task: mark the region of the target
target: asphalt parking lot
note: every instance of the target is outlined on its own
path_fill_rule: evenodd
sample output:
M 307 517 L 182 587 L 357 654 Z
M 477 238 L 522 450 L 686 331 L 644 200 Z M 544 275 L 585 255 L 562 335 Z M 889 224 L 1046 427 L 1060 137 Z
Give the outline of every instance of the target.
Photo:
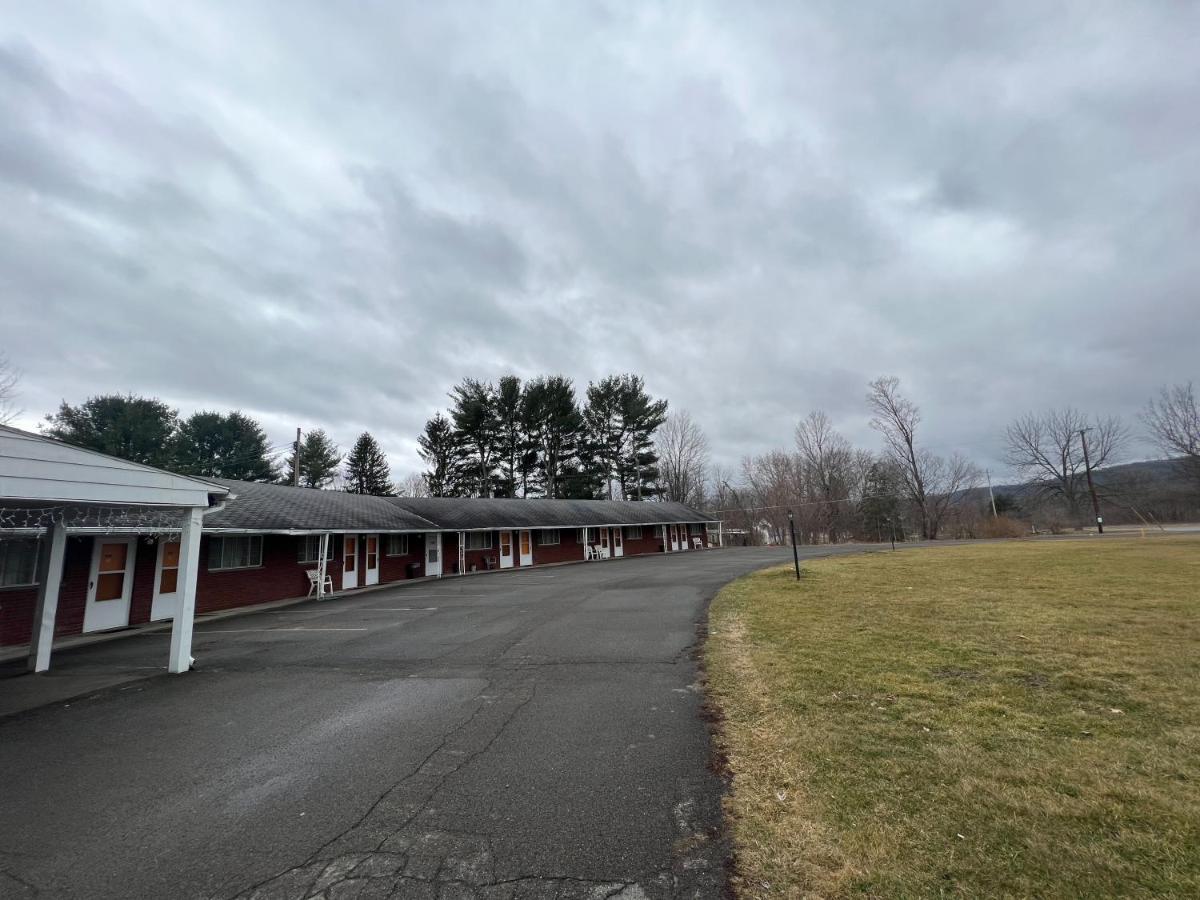
M 693 651 L 708 600 L 720 585 L 750 570 L 791 559 L 788 550 L 749 549 L 699 552 L 490 574 L 385 589 L 197 624 L 194 673 L 176 677 L 153 674 L 166 661 L 166 631 L 61 653 L 55 664 L 67 671 L 144 670 L 149 676 L 0 720 L 0 896 L 77 898 L 394 897 L 448 898 L 720 896 L 727 848 L 720 825 L 721 779 L 709 770 L 710 745 Z

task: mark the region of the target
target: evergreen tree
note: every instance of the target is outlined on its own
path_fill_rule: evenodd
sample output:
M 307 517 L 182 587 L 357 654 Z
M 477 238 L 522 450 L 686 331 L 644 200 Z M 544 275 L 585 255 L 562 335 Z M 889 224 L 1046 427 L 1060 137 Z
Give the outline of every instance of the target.
M 659 460 L 655 444 L 655 434 L 666 418 L 669 403 L 665 400 L 654 400 L 645 392 L 644 380 L 640 376 L 626 375 L 621 378 L 620 401 L 621 441 L 616 473 L 624 499 L 646 499 L 659 493 L 660 476 L 658 464 Z
M 130 395 L 93 396 L 79 406 L 73 407 L 63 401 L 57 413 L 46 417 L 48 424 L 43 429 L 47 435 L 72 444 L 135 462 L 169 469 L 175 462 L 174 443 L 178 423 L 177 412 L 159 400 Z
M 254 420 L 238 411 L 227 414 L 209 411 L 200 411 L 180 422 L 174 445 L 175 469 L 184 474 L 257 482 L 271 482 L 277 479 L 276 463 L 270 456 L 268 439 L 262 427 Z
M 563 479 L 576 456 L 583 418 L 578 407 L 572 382 L 563 375 L 537 378 L 527 386 L 527 420 L 530 441 L 537 449 L 537 474 L 542 493 L 548 498 L 555 499 L 565 496 L 566 486 Z
M 303 436 L 300 448 L 300 486 L 312 488 L 325 488 L 333 482 L 342 459 L 340 450 L 323 429 L 314 429 Z M 295 453 L 288 455 L 286 469 L 281 479 L 282 483 L 293 484 L 295 464 Z
M 863 498 L 859 504 L 859 514 L 863 534 L 882 540 L 890 539 L 894 528 L 897 539 L 902 539 L 904 530 L 900 523 L 903 501 L 904 482 L 903 473 L 890 460 L 878 459 L 868 468 L 863 487 Z
M 451 415 L 464 455 L 465 469 L 463 473 L 465 482 L 472 486 L 471 493 L 476 496 L 487 497 L 492 495 L 500 428 L 500 422 L 497 412 L 497 394 L 493 384 L 465 378 L 450 394 L 453 403 Z
M 393 487 L 390 480 L 390 469 L 385 455 L 378 443 L 369 432 L 364 432 L 356 441 L 346 459 L 345 467 L 346 491 L 351 493 L 386 496 L 393 494 Z
M 584 426 L 579 448 L 579 471 L 590 484 L 587 490 L 596 492 L 592 496 L 604 496 L 614 500 L 614 483 L 619 481 L 619 464 L 623 456 L 624 433 L 622 419 L 622 378 L 610 375 L 597 383 L 589 383 L 582 415 Z
M 500 378 L 495 395 L 495 409 L 497 424 L 497 441 L 496 450 L 499 461 L 500 475 L 499 495 L 509 497 L 516 497 L 518 480 L 522 469 L 522 458 L 526 452 L 527 439 L 522 426 L 523 394 L 520 379 L 512 374 Z
M 462 454 L 458 436 L 451 422 L 439 412 L 427 422 L 423 432 L 418 439 L 418 453 L 429 468 L 422 474 L 430 496 L 436 497 L 455 496 L 459 494 L 458 477 Z

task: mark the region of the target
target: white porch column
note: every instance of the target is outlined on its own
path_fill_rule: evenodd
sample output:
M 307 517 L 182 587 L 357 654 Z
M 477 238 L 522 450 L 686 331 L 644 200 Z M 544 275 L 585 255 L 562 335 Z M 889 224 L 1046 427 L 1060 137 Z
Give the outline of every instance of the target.
M 327 573 L 327 563 L 330 535 L 329 533 L 322 533 L 320 543 L 318 566 L 318 579 L 317 596 L 319 601 L 325 595 L 325 580 Z
M 28 664 L 29 671 L 42 672 L 49 668 L 55 627 L 56 613 L 62 577 L 67 532 L 64 524 L 53 524 L 48 527 L 38 566 L 38 590 Z
M 172 628 L 168 672 L 173 673 L 184 673 L 190 668 L 200 544 L 204 507 L 191 507 L 186 512 L 181 533 L 178 570 L 179 601 Z
M 723 519 L 718 526 L 718 547 L 723 547 Z
M 457 574 L 462 575 L 466 574 L 465 568 L 466 562 L 465 536 L 466 532 L 460 530 L 457 535 L 458 539 L 457 553 L 458 557 Z

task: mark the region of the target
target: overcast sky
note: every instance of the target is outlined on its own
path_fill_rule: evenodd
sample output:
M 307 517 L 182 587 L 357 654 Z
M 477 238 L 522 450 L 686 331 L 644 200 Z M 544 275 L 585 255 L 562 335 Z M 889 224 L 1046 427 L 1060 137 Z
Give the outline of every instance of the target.
M 926 441 L 941 451 L 961 450 L 996 471 L 1003 424 L 1022 412 L 1063 404 L 1132 417 L 1161 383 L 1200 379 L 1200 6 L 1186 3 L 559 3 L 29 3 L 0 1 L 0 347 L 23 371 L 21 424 L 30 427 L 60 403 L 111 391 L 156 395 L 182 410 L 239 408 L 259 418 L 280 445 L 299 427 L 324 427 L 345 447 L 365 428 L 382 440 L 398 476 L 419 467 L 414 438 L 460 377 L 565 373 L 580 386 L 614 371 L 643 373 L 652 392 L 699 419 L 722 463 L 790 442 L 796 419 L 822 407 L 853 440 L 876 447 L 863 400 L 869 379 L 894 373 L 924 410 Z

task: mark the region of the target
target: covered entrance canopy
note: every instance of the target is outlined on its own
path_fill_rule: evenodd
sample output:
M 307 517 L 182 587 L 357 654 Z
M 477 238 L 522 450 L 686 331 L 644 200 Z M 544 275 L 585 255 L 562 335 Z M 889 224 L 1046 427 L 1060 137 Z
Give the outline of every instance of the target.
M 0 425 L 0 537 L 41 537 L 37 567 L 37 601 L 28 667 L 35 672 L 45 671 L 49 666 L 68 533 L 86 535 L 178 534 L 177 580 L 179 601 L 173 621 L 168 670 L 174 674 L 189 669 L 202 520 L 204 513 L 231 494 L 228 488 L 214 483 L 178 475 L 73 446 L 39 435 Z M 93 574 L 93 582 L 117 575 L 98 571 Z

